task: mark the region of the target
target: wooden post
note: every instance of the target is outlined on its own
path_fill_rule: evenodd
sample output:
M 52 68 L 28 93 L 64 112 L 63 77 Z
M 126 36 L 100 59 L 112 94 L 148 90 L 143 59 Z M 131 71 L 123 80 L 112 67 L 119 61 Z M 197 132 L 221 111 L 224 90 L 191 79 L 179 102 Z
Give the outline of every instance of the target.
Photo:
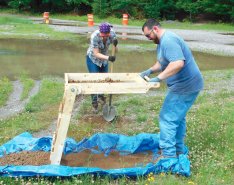
M 77 94 L 80 94 L 80 92 L 77 87 L 70 86 L 66 86 L 65 89 L 65 90 L 62 103 L 60 104 L 58 120 L 57 121 L 57 127 L 56 131 L 53 136 L 52 148 L 51 151 L 50 158 L 51 164 L 61 165 L 60 164 L 60 163 L 62 156 L 63 151 L 69 125 L 73 108 L 74 102 L 75 102 L 75 98 Z

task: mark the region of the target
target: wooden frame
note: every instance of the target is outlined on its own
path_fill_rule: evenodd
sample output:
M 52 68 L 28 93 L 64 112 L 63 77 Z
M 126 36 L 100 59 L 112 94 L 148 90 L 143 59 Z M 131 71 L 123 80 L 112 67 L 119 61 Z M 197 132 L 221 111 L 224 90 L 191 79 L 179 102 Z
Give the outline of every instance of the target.
M 65 87 L 63 99 L 60 105 L 56 131 L 53 135 L 53 138 L 50 157 L 51 164 L 59 165 L 61 160 L 68 129 L 71 117 L 71 115 L 76 96 L 83 94 L 133 94 L 146 93 L 152 88 L 159 88 L 161 84 L 157 83 L 151 83 L 146 81 L 137 73 L 65 73 Z

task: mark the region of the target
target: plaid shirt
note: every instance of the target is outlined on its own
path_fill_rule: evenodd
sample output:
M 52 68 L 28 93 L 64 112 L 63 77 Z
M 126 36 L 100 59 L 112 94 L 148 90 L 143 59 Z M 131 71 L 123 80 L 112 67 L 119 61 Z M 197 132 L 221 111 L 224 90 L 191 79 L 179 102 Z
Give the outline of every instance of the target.
M 102 60 L 95 57 L 93 51 L 94 48 L 98 48 L 100 53 L 105 54 L 103 55 L 108 55 L 108 49 L 110 45 L 113 41 L 113 40 L 116 36 L 116 33 L 111 29 L 110 33 L 110 37 L 108 37 L 106 43 L 104 44 L 101 35 L 100 37 L 100 32 L 101 31 L 97 30 L 92 33 L 89 47 L 87 51 L 87 54 L 94 64 L 95 64 L 100 67 L 103 65 L 107 65 L 108 60 Z

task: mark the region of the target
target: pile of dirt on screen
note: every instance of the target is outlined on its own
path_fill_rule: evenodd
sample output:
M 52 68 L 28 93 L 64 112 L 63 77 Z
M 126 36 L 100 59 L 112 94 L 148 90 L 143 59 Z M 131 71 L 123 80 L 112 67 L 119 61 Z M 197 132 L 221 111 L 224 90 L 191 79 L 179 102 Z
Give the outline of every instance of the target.
M 140 153 L 135 154 L 121 155 L 117 152 L 111 152 L 107 157 L 103 153 L 99 154 L 93 154 L 90 150 L 86 150 L 81 152 L 68 154 L 63 156 L 61 161 L 61 165 L 75 167 L 97 167 L 105 169 L 120 168 L 126 168 L 140 166 L 145 166 L 147 163 L 152 162 L 152 152 L 148 152 Z M 4 156 L 0 158 L 0 166 L 9 165 L 31 165 L 38 166 L 50 164 L 50 153 L 48 152 L 36 151 L 38 152 L 26 151 L 21 152 L 9 154 Z

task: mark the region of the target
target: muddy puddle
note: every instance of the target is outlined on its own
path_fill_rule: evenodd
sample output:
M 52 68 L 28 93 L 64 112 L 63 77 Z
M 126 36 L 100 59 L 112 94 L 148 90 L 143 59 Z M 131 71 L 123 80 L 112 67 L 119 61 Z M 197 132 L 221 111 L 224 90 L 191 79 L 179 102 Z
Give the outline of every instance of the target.
M 84 35 L 84 37 L 81 43 L 73 44 L 68 41 L 34 40 L 36 39 L 0 39 L 0 78 L 5 76 L 13 80 L 17 78 L 22 72 L 27 72 L 32 78 L 37 79 L 45 75 L 55 75 L 63 77 L 65 73 L 88 73 L 86 65 L 86 52 L 89 40 Z M 128 39 L 129 40 L 120 40 L 119 43 L 121 50 L 117 54 L 117 59 L 114 65 L 114 72 L 120 73 L 123 72 L 140 72 L 153 64 L 155 60 L 155 52 L 150 49 L 156 46 L 152 45 L 145 50 L 141 49 L 146 43 L 148 46 L 148 42 Z M 234 67 L 234 61 L 233 57 L 216 56 L 199 52 L 193 52 L 199 66 L 203 70 L 229 69 Z M 143 44 L 140 49 L 137 48 L 138 44 Z

